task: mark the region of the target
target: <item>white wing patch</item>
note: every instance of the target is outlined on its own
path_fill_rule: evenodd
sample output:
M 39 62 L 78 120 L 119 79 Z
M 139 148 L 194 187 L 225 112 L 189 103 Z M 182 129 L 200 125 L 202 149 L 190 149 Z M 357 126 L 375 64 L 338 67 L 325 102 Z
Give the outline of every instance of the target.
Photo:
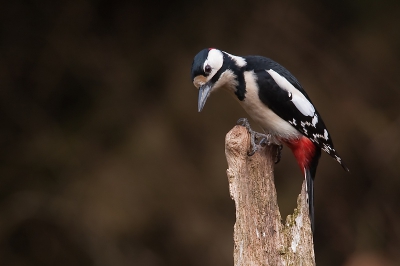
M 294 118 L 290 121 L 288 121 L 289 123 L 295 126 L 297 126 L 297 123 L 295 118 Z
M 316 125 L 318 121 L 318 116 L 315 112 L 313 119 L 312 118 L 312 123 L 313 127 L 316 127 Z
M 291 100 L 296 107 L 303 115 L 313 117 L 313 123 L 314 127 L 317 122 L 318 122 L 318 118 L 315 114 L 315 108 L 302 93 L 298 90 L 286 79 L 273 70 L 271 68 L 270 70 L 266 70 L 280 87 L 285 90 L 292 94 L 292 100 Z

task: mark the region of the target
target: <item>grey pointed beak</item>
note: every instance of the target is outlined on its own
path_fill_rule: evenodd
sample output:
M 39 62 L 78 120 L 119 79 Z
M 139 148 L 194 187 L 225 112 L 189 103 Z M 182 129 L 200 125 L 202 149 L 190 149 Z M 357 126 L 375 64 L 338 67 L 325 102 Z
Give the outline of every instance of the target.
M 213 86 L 214 85 L 210 82 L 207 82 L 199 88 L 198 105 L 198 112 L 201 112 L 206 102 L 206 101 L 210 94 L 211 90 Z

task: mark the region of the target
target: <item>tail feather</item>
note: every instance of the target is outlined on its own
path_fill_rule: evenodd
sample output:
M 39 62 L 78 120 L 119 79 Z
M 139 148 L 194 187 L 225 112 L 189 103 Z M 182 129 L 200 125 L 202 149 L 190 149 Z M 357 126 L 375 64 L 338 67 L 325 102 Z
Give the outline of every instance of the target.
M 319 159 L 321 155 L 321 149 L 317 147 L 315 148 L 314 154 L 312 158 L 309 163 L 309 166 L 305 168 L 305 177 L 307 186 L 307 190 L 309 209 L 309 214 L 312 232 L 313 234 L 315 229 L 314 218 L 314 181 L 319 160 Z
M 306 169 L 305 171 L 306 183 L 307 187 L 306 187 L 308 199 L 309 211 L 309 215 L 310 219 L 312 232 L 314 233 L 314 175 L 313 177 L 309 169 Z

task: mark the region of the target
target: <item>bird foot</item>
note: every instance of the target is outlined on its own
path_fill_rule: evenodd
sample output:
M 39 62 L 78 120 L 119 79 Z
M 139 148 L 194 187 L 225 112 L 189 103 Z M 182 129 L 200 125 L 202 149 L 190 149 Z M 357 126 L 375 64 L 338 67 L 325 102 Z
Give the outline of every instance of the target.
M 250 124 L 247 118 L 241 118 L 237 121 L 237 123 L 235 124 L 244 126 L 248 131 L 250 134 L 250 149 L 247 153 L 248 157 L 254 155 L 257 150 L 261 147 L 265 147 L 266 145 L 270 145 L 270 134 L 266 135 L 255 131 L 251 129 Z
M 263 134 L 255 131 L 251 129 L 250 124 L 247 118 L 241 118 L 237 121 L 237 125 L 241 125 L 245 127 L 247 127 L 246 128 L 250 134 L 250 149 L 247 153 L 248 157 L 254 155 L 257 150 L 261 147 L 265 147 L 267 145 L 271 145 L 271 135 L 269 134 Z M 283 148 L 283 145 L 279 144 L 281 145 L 277 145 L 278 147 L 276 156 L 275 160 L 275 164 L 279 163 L 281 158 L 281 152 Z

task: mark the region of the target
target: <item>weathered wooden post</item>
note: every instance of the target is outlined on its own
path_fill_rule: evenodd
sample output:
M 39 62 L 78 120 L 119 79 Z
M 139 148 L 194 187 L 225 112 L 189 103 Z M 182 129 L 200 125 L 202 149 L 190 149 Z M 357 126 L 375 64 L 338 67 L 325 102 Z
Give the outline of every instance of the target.
M 235 126 L 226 136 L 225 151 L 228 164 L 227 175 L 229 180 L 230 194 L 235 203 L 236 209 L 236 222 L 234 228 L 234 266 L 274 266 L 287 265 L 303 266 L 315 265 L 315 259 L 310 221 L 308 215 L 308 206 L 306 199 L 305 181 L 303 184 L 301 193 L 298 197 L 297 206 L 293 214 L 287 217 L 285 224 L 282 223 L 277 200 L 273 171 L 277 146 L 268 146 L 258 151 L 251 157 L 247 156 L 250 138 L 246 128 L 241 126 Z

